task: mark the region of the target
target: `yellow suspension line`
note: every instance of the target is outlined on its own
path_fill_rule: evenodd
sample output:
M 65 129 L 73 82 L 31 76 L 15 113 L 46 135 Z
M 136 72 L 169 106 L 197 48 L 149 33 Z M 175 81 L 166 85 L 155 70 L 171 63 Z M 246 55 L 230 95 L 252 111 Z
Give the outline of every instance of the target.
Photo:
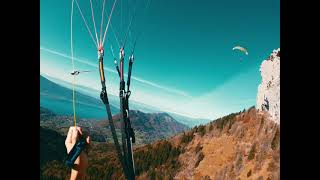
M 76 128 L 76 114 L 75 99 L 75 75 L 73 75 L 73 115 L 74 119 L 73 117 L 74 121 L 74 125 Z

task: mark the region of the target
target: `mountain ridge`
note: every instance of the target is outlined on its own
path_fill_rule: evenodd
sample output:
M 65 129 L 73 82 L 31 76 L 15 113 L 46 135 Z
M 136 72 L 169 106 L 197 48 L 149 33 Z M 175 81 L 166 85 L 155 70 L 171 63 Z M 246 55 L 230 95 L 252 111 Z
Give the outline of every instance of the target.
M 72 95 L 72 90 L 55 83 L 40 75 L 40 106 L 48 108 L 57 114 L 64 115 L 72 115 L 73 113 L 72 102 L 73 104 Z M 88 118 L 88 117 L 100 119 L 106 116 L 104 104 L 99 99 L 83 94 L 79 92 L 75 91 L 76 105 L 76 110 L 77 116 Z M 120 109 L 110 104 L 110 106 L 112 113 L 118 113 Z
M 51 98 L 51 99 L 46 101 L 52 101 L 52 99 L 57 100 L 68 101 L 70 104 L 72 101 L 72 97 L 71 90 L 72 84 L 66 81 L 59 79 L 46 75 L 40 75 L 40 97 Z M 100 99 L 97 98 L 100 92 L 98 90 L 88 87 L 80 85 L 77 85 L 76 90 L 76 99 L 82 99 L 82 96 L 87 96 L 91 99 L 89 105 L 86 100 L 77 101 L 77 103 L 81 105 L 90 107 L 90 110 L 95 111 L 94 108 L 99 108 L 99 118 L 95 118 L 94 114 L 89 112 L 83 112 L 79 115 L 89 118 L 92 114 L 94 119 L 101 119 L 106 116 L 104 112 L 105 108 Z M 181 123 L 189 127 L 193 127 L 197 125 L 206 123 L 211 121 L 207 119 L 203 119 L 193 118 L 177 114 L 176 113 L 166 112 L 176 120 Z M 165 112 L 153 106 L 150 106 L 146 104 L 132 100 L 130 100 L 130 109 L 142 111 L 148 113 L 156 113 Z M 119 111 L 119 97 L 109 94 L 109 101 L 111 105 L 111 109 L 113 114 L 118 113 Z M 58 109 L 56 112 L 61 115 L 71 115 L 72 113 L 71 105 L 68 105 L 69 109 L 68 111 L 64 108 L 61 110 Z M 50 84 L 50 88 L 55 89 L 57 85 L 59 91 L 54 93 L 48 92 L 47 88 L 43 88 L 46 84 Z M 49 105 L 52 103 L 46 103 L 49 104 L 48 108 L 52 109 L 57 108 L 57 106 Z M 63 106 L 61 103 L 59 106 Z M 82 108 L 76 108 L 80 110 Z M 62 93 L 63 97 L 60 96 Z
M 130 110 L 129 114 L 130 116 L 132 127 L 133 127 L 137 137 L 137 144 L 144 144 L 152 142 L 159 139 L 164 139 L 169 137 L 173 135 L 188 129 L 187 126 L 177 121 L 168 114 L 166 113 L 146 113 L 136 110 Z M 93 141 L 103 142 L 107 141 L 109 142 L 113 142 L 109 126 L 109 121 L 106 119 L 101 119 L 97 120 L 91 119 L 85 119 L 77 118 L 77 125 L 87 130 L 91 135 Z M 48 128 L 56 131 L 63 135 L 66 135 L 68 128 L 73 125 L 73 116 L 63 116 L 57 115 L 49 110 L 40 106 L 40 126 Z M 120 114 L 114 114 L 113 119 L 117 131 L 120 135 L 120 129 L 121 125 L 120 120 Z

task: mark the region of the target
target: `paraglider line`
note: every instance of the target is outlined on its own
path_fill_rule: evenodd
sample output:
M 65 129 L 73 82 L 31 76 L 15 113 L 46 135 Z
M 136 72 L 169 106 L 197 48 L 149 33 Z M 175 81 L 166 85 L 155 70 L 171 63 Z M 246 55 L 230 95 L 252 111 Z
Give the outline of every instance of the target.
M 94 13 L 92 4 L 92 0 L 90 0 L 91 11 L 92 13 L 92 18 L 94 26 L 94 27 L 96 38 L 97 43 L 98 43 L 98 39 L 96 27 L 94 16 Z
M 71 34 L 70 39 L 71 37 L 71 44 L 70 42 L 71 48 L 71 59 L 73 71 L 74 71 L 74 63 L 73 46 L 73 28 L 72 30 L 73 24 L 73 14 L 74 4 L 74 0 L 72 1 L 71 16 Z M 73 91 L 72 89 L 73 95 L 73 112 L 74 126 L 76 126 L 76 117 L 75 100 L 75 77 L 74 75 L 72 83 L 73 85 Z
M 120 44 L 118 38 L 118 37 L 115 32 L 111 23 L 110 22 L 111 31 L 112 31 L 114 35 L 116 40 L 119 47 L 120 49 Z
M 128 34 L 129 31 L 131 26 L 132 22 L 136 15 L 136 13 L 137 1 L 134 8 L 134 13 L 129 24 L 128 28 L 126 32 L 124 41 L 122 47 L 124 48 L 125 45 L 127 40 Z
M 139 31 L 135 37 L 135 39 L 133 43 L 131 41 L 132 49 L 131 54 L 133 54 L 135 49 L 136 43 L 138 39 L 143 32 L 144 31 Z M 151 2 L 151 0 L 148 0 L 145 6 L 145 15 L 143 21 L 142 19 L 143 23 L 145 20 L 146 15 L 147 17 L 147 10 L 149 9 Z
M 104 18 L 104 12 L 105 4 L 105 0 L 103 2 L 102 16 L 101 18 L 102 18 L 101 22 L 100 31 L 100 45 L 102 42 L 102 30 Z
M 110 47 L 113 57 L 115 57 L 112 45 L 110 42 Z
M 114 8 L 116 4 L 117 0 L 115 0 L 113 4 L 113 6 L 109 16 L 108 21 L 104 34 L 103 40 L 101 44 L 102 47 L 105 41 L 106 35 L 106 34 L 108 30 L 109 25 L 114 9 Z
M 115 32 L 112 24 L 110 21 L 110 27 L 113 34 L 116 40 L 119 47 L 120 49 L 120 45 L 118 37 L 116 33 L 115 34 L 116 30 Z M 107 10 L 106 12 L 107 18 L 109 18 Z
M 83 15 L 80 7 L 77 1 L 78 0 L 75 0 L 75 1 L 80 13 L 83 20 L 90 35 L 93 41 L 97 48 L 98 48 L 97 42 L 95 41 L 93 36 L 89 28 L 85 19 Z

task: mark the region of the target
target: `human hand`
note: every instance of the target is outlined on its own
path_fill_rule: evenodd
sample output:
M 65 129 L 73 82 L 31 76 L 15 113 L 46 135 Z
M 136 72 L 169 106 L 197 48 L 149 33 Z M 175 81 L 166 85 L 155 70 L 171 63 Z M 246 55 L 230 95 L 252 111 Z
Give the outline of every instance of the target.
M 77 159 L 76 159 L 74 168 L 72 169 L 71 174 L 71 179 L 83 179 L 85 176 L 86 170 L 88 166 L 88 160 L 87 153 L 84 151 L 83 150 Z M 73 127 L 70 127 L 68 132 L 67 137 L 65 141 L 65 145 L 67 150 L 67 153 L 69 153 L 77 141 L 80 137 L 80 136 L 84 136 L 83 132 L 81 128 L 82 127 L 71 126 Z M 90 144 L 90 137 L 88 136 L 87 135 L 86 140 L 89 146 Z

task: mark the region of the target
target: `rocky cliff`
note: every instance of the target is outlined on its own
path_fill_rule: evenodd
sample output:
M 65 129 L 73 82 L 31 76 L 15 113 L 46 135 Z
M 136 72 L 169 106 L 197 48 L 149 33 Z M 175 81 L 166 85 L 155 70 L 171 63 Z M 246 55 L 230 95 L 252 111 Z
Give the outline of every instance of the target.
M 261 76 L 262 78 L 261 83 L 258 88 L 256 107 L 259 110 L 263 110 L 268 112 L 271 117 L 272 120 L 279 124 L 280 124 L 280 48 L 278 49 L 273 51 L 271 55 L 265 60 L 262 63 L 260 67 Z

